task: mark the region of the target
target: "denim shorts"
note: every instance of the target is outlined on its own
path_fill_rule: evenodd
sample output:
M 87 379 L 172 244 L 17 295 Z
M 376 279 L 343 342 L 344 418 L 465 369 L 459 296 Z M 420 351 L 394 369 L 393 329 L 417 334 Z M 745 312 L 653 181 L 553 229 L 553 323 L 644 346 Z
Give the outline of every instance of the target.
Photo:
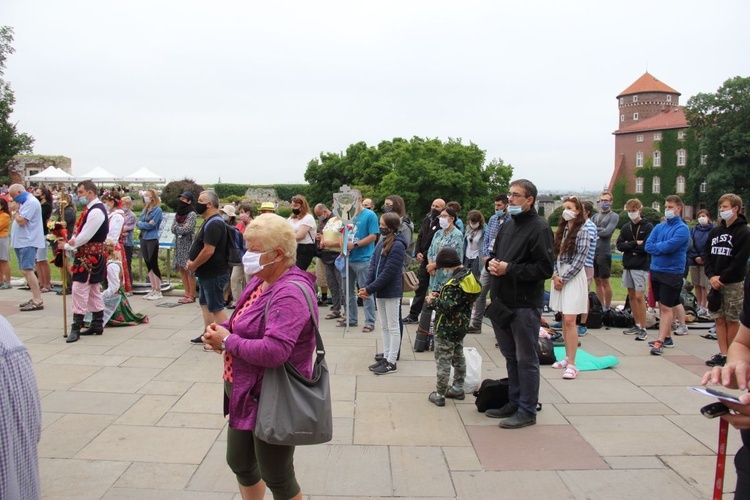
M 199 289 L 199 303 L 201 306 L 205 305 L 210 313 L 218 312 L 224 309 L 225 300 L 224 299 L 224 293 L 229 281 L 229 273 L 225 272 L 211 277 L 198 277 Z
M 17 257 L 19 269 L 22 270 L 32 270 L 35 268 L 37 249 L 34 247 L 24 247 L 20 248 L 15 248 L 15 252 Z

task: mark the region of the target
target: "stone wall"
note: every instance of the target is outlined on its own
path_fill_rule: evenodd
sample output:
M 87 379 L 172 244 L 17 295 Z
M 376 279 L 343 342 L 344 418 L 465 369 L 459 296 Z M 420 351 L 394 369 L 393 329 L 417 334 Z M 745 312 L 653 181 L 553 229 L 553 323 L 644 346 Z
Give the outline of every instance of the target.
M 26 176 L 33 175 L 42 171 L 50 166 L 54 166 L 63 170 L 72 176 L 72 162 L 70 158 L 62 156 L 40 155 L 28 154 L 30 155 L 17 155 L 8 162 L 8 175 L 11 179 L 11 183 L 19 183 L 23 184 Z
M 246 198 L 253 203 L 259 204 L 263 202 L 278 202 L 278 196 L 276 190 L 272 188 L 250 188 L 246 191 L 245 196 Z

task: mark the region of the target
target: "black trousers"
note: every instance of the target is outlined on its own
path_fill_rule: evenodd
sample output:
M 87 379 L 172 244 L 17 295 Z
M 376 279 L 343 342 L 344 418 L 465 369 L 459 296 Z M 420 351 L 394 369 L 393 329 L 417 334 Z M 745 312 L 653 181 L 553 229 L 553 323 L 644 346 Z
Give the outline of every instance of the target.
M 742 500 L 750 498 L 750 430 L 741 430 L 741 434 L 743 445 L 737 453 L 734 461 L 737 475 L 737 481 L 735 491 L 735 500 Z
M 419 285 L 415 292 L 414 298 L 410 307 L 409 316 L 418 317 L 422 310 L 429 284 L 429 280 L 430 276 L 426 269 L 427 263 L 427 258 L 420 265 L 417 275 L 419 281 Z

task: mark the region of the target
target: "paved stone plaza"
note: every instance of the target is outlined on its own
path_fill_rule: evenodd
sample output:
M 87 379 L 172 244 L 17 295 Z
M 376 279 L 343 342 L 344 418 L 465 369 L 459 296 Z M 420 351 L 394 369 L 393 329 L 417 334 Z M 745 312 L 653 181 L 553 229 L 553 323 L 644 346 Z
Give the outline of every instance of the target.
M 413 324 L 407 326 L 397 374 L 376 377 L 366 369 L 380 345 L 380 334 L 336 328 L 333 321 L 320 320 L 331 376 L 335 427 L 334 438 L 330 444 L 297 448 L 295 463 L 304 498 L 513 499 L 666 499 L 711 498 L 719 423 L 703 418 L 697 410 L 712 400 L 687 391 L 686 386 L 697 385 L 706 368 L 702 361 L 719 351 L 716 342 L 701 338 L 698 331 L 675 339 L 677 345 L 662 357 L 650 356 L 648 346 L 616 330 L 594 330 L 582 339 L 582 348 L 595 355 L 615 354 L 621 363 L 613 369 L 581 373 L 576 381 L 561 380 L 561 372 L 542 366 L 541 402 L 545 405 L 534 426 L 518 430 L 499 430 L 497 422 L 477 412 L 471 396 L 439 408 L 426 401 L 435 384 L 435 365 L 431 352 L 412 353 Z M 133 296 L 133 309 L 149 314 L 149 325 L 106 329 L 103 336 L 85 337 L 73 345 L 63 342 L 62 297 L 46 293 L 44 311 L 19 313 L 17 304 L 27 299 L 30 293 L 16 289 L 0 292 L 0 311 L 14 326 L 33 357 L 42 402 L 44 431 L 38 448 L 44 499 L 239 499 L 234 478 L 225 462 L 226 421 L 222 416 L 222 359 L 188 343 L 203 327 L 197 303 L 167 309 Z M 465 345 L 476 347 L 483 357 L 483 378 L 503 378 L 506 365 L 486 324 L 482 335 L 468 335 Z M 725 491 L 734 490 L 733 454 L 740 446 L 739 433 L 730 428 Z M 161 302 L 177 302 L 177 295 Z

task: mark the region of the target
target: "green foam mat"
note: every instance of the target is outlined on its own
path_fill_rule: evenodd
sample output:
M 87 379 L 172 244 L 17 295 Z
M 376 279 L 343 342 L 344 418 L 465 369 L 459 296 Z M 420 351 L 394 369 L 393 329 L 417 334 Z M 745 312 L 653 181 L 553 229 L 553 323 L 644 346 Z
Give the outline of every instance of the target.
M 576 361 L 575 366 L 581 371 L 592 371 L 610 368 L 618 364 L 619 360 L 615 356 L 611 355 L 597 357 L 579 348 L 576 354 Z M 565 346 L 556 346 L 554 349 L 556 359 L 561 360 L 565 358 Z

